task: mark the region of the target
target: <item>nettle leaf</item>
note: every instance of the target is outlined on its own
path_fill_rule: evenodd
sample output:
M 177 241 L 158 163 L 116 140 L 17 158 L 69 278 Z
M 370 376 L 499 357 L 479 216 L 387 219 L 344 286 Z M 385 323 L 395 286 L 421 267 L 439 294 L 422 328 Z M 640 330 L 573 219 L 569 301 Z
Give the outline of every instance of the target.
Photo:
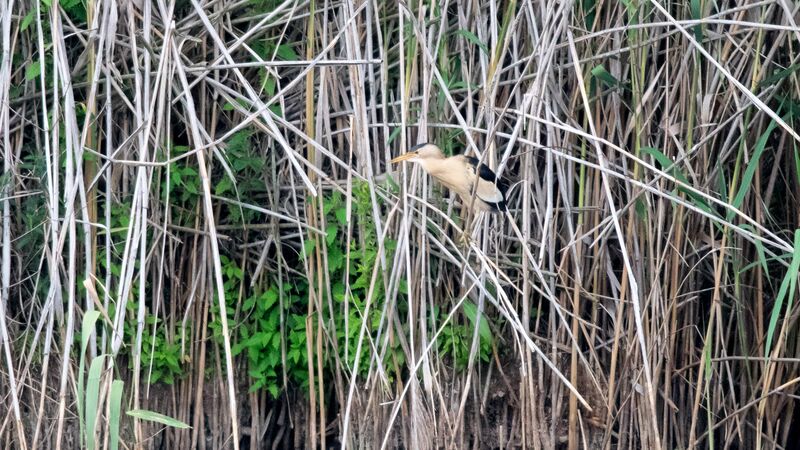
M 343 267 L 344 259 L 344 255 L 339 246 L 330 246 L 328 250 L 328 267 L 331 272 L 335 272 Z
M 323 214 L 328 215 L 333 208 L 337 203 L 335 200 L 335 198 L 331 196 L 323 199 Z
M 231 179 L 228 177 L 223 177 L 217 184 L 215 188 L 215 194 L 219 196 L 232 191 L 233 185 Z
M 267 318 L 265 324 L 265 328 L 271 330 L 277 330 L 279 326 L 280 316 L 280 315 L 277 311 L 273 311 Z
M 303 242 L 304 251 L 304 255 L 307 256 L 311 254 L 315 248 L 316 246 L 316 241 L 313 239 L 308 239 Z
M 274 286 L 263 292 L 262 297 L 264 304 L 265 309 L 269 309 L 276 303 L 279 298 L 278 293 Z
M 187 166 L 183 168 L 182 167 L 181 172 L 183 176 L 189 178 L 193 178 L 197 180 L 199 180 L 199 176 L 198 172 L 195 168 L 188 166 Z
M 42 61 L 38 60 L 31 63 L 26 69 L 25 77 L 27 81 L 33 80 L 38 77 L 41 73 L 41 62 Z
M 248 298 L 244 301 L 243 308 L 246 312 L 253 308 L 256 302 L 256 297 L 252 296 Z
M 485 316 L 481 315 L 480 319 L 479 327 L 478 331 L 481 339 L 491 342 L 492 340 L 492 336 L 491 331 L 488 324 Z M 478 313 L 477 306 L 473 303 L 469 301 L 464 301 L 463 306 L 464 312 L 474 326 L 478 317 Z
M 240 280 L 243 280 L 244 274 L 243 270 L 239 267 L 238 266 L 234 266 L 233 268 L 232 266 L 232 273 L 234 277 Z
M 334 224 L 329 224 L 326 228 L 326 242 L 328 246 L 331 246 L 336 239 L 338 231 L 338 227 Z
M 276 350 L 280 349 L 281 337 L 282 336 L 278 333 L 274 333 L 271 340 L 271 344 L 272 348 Z M 271 353 L 267 356 L 275 360 L 276 360 L 273 364 L 274 366 L 277 362 L 278 354 L 274 352 Z
M 172 187 L 182 185 L 183 181 L 182 180 L 182 176 L 181 171 L 174 165 L 170 167 L 170 183 Z
M 275 116 L 279 117 L 283 117 L 283 111 L 280 104 L 273 104 L 268 108 Z
M 20 29 L 21 31 L 25 31 L 31 24 L 33 22 L 34 18 L 35 9 L 31 9 L 28 13 L 23 19 L 20 25 Z
M 250 138 L 253 132 L 250 128 L 244 128 L 237 131 L 233 134 L 228 142 L 228 150 L 233 153 L 237 155 L 244 154 L 245 151 L 249 149 L 250 142 Z
M 271 340 L 273 335 L 267 332 L 260 332 L 256 334 L 258 343 L 262 348 L 263 348 L 267 346 Z
M 278 46 L 277 52 L 277 56 L 281 59 L 288 61 L 295 61 L 299 60 L 299 56 L 292 47 L 288 44 L 282 44 Z
M 241 171 L 247 167 L 247 164 L 245 160 L 240 158 L 238 158 L 233 161 L 232 165 L 234 170 L 238 172 Z
M 405 279 L 400 279 L 398 287 L 398 291 L 403 294 L 408 295 L 408 287 L 407 280 Z
M 270 76 L 268 72 L 264 69 L 259 70 L 262 80 L 261 87 L 268 95 L 270 97 L 274 96 L 276 89 L 276 81 L 274 77 Z
M 338 208 L 335 210 L 335 214 L 337 219 L 341 225 L 345 225 L 347 222 L 347 210 L 345 206 Z
M 199 194 L 198 187 L 193 183 L 184 183 L 183 186 L 185 190 L 191 194 L 195 195 Z
M 332 295 L 334 300 L 340 303 L 344 301 L 346 297 L 345 296 L 345 289 L 343 283 L 338 282 L 333 285 L 332 290 Z

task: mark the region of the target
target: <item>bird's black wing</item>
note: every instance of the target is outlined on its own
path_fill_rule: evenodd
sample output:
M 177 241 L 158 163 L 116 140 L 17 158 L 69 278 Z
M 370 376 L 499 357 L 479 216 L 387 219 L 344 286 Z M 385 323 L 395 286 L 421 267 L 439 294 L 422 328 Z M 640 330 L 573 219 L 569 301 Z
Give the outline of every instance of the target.
M 506 183 L 496 175 L 494 171 L 484 164 L 481 164 L 478 158 L 466 156 L 466 160 L 473 168 L 478 177 L 495 185 L 499 190 L 502 195 L 503 200 L 495 203 L 483 200 L 496 211 L 502 211 L 506 209 L 505 196 L 506 198 L 507 187 Z
M 495 184 L 500 190 L 505 197 L 507 186 L 503 179 L 499 178 L 491 168 L 481 163 L 478 158 L 466 156 L 466 159 L 471 166 L 476 169 L 475 171 L 480 178 Z

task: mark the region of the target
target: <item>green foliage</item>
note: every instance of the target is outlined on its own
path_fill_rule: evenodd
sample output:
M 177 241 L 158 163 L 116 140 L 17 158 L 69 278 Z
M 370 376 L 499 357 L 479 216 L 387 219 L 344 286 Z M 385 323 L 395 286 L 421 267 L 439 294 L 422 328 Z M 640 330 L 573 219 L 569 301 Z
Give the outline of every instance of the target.
M 691 16 L 693 20 L 701 20 L 703 17 L 703 5 L 701 0 L 691 0 L 690 3 Z M 700 25 L 693 26 L 694 36 L 698 43 L 702 43 L 704 36 L 703 27 L 704 26 Z
M 158 317 L 149 312 L 145 316 L 145 327 L 142 337 L 140 365 L 144 373 L 149 373 L 149 384 L 161 383 L 172 384 L 185 375 L 181 359 L 181 347 L 179 342 L 175 342 L 170 336 L 182 336 L 178 326 L 174 324 L 171 330 Z M 106 255 L 107 249 L 105 245 L 99 246 L 96 259 L 98 266 L 104 272 L 110 271 L 113 279 L 119 279 L 122 275 L 122 251 L 131 221 L 131 207 L 128 198 L 121 203 L 114 203 L 111 207 L 111 221 L 110 232 L 112 239 L 111 249 L 114 253 L 110 259 L 111 263 L 109 267 Z M 128 296 L 123 333 L 126 342 L 133 343 L 136 338 L 139 292 L 140 286 L 138 282 L 133 282 Z M 131 346 L 123 346 L 118 354 L 128 359 L 128 368 L 133 368 L 134 359 L 130 353 Z M 116 313 L 117 302 L 111 302 L 108 313 L 113 317 Z M 137 258 L 133 260 L 133 270 L 138 270 L 141 261 Z M 150 290 L 149 280 L 146 284 L 146 291 Z M 105 289 L 113 289 L 110 285 Z M 108 292 L 113 295 L 113 290 Z
M 323 371 L 331 373 L 337 370 L 336 364 L 354 367 L 360 329 L 365 325 L 368 339 L 377 342 L 386 297 L 382 280 L 375 282 L 369 297 L 375 265 L 379 263 L 379 238 L 372 218 L 373 208 L 369 183 L 355 182 L 348 216 L 348 200 L 337 191 L 321 199 L 325 235 L 310 235 L 305 238 L 302 257 L 324 257 L 332 290 L 317 294 L 324 296 L 323 311 L 308 317 L 310 287 L 301 267 L 279 280 L 268 275 L 256 281 L 248 279 L 249 267 L 238 257 L 221 254 L 225 310 L 232 333 L 233 355 L 246 358 L 251 391 L 263 390 L 276 399 L 288 384 L 303 390 L 309 390 L 308 327 L 317 331 L 321 318 L 326 330 L 334 331 L 335 346 L 324 340 Z M 236 174 L 235 184 L 219 164 L 212 169 L 213 194 L 256 203 L 264 190 L 265 159 L 256 150 L 252 130 L 246 129 L 234 134 L 227 143 L 225 157 L 231 171 Z M 141 348 L 141 368 L 150 383 L 173 384 L 184 375 L 179 328 L 147 312 Z M 202 195 L 201 180 L 193 158 L 181 158 L 163 170 L 160 191 L 162 202 L 169 196 L 173 223 L 194 227 Z M 108 267 L 104 246 L 100 246 L 97 259 L 99 267 L 117 278 L 122 277 L 121 254 L 131 221 L 131 198 L 112 205 L 110 229 L 100 233 L 111 233 L 114 254 Z M 470 303 L 465 309 L 464 323 L 449 325 L 438 347 L 443 353 L 451 355 L 459 368 L 466 367 L 478 310 Z M 134 342 L 137 325 L 139 283 L 134 284 L 128 297 L 124 330 L 126 342 Z M 397 368 L 405 365 L 405 355 L 396 340 L 384 353 L 382 364 L 390 381 L 398 376 Z M 244 224 L 258 219 L 254 212 L 223 204 L 220 218 L 231 224 Z M 223 338 L 218 299 L 212 298 L 209 306 L 211 314 L 209 328 L 212 341 L 221 344 Z M 491 336 L 486 319 L 481 318 L 479 358 L 487 362 L 491 352 Z M 366 375 L 374 357 L 370 345 L 362 347 L 357 367 L 359 376 Z M 46 209 L 42 206 L 28 220 L 32 223 L 46 220 Z M 392 239 L 384 243 L 387 259 L 391 262 L 396 243 Z M 129 368 L 133 368 L 133 359 L 128 353 L 131 346 L 123 346 L 120 356 L 127 356 Z M 41 160 L 27 160 L 31 171 L 41 171 Z M 187 153 L 188 147 L 175 145 L 171 157 Z M 406 301 L 397 301 L 399 315 L 407 314 Z M 108 312 L 113 316 L 117 302 L 112 302 Z M 134 259 L 134 270 L 138 270 L 139 260 Z M 401 285 L 401 296 L 405 295 L 406 287 Z M 118 422 L 121 409 L 115 411 Z M 455 129 L 454 137 L 463 133 Z
M 98 406 L 100 391 L 101 372 L 103 367 L 103 362 L 105 358 L 101 355 L 92 360 L 88 374 L 87 381 L 87 388 L 85 394 L 85 407 L 84 411 L 86 424 L 85 435 L 86 448 L 89 450 L 94 450 L 95 446 L 95 440 L 94 436 L 97 423 L 98 413 Z
M 194 218 L 191 212 L 193 212 L 193 206 L 198 204 L 200 195 L 202 188 L 202 181 L 197 170 L 191 163 L 195 159 L 189 158 L 183 158 L 176 162 L 169 165 L 169 183 L 162 184 L 162 200 L 166 200 L 168 191 L 171 197 L 171 201 L 180 205 L 186 205 L 190 214 L 180 214 L 179 217 L 186 220 L 178 220 L 187 224 Z M 172 157 L 177 157 L 189 151 L 189 148 L 185 146 L 175 146 L 173 149 Z
M 595 20 L 596 14 L 596 2 L 593 0 L 584 0 L 578 3 L 581 7 L 584 19 L 584 25 L 587 30 L 591 30 Z
M 459 90 L 468 91 L 477 88 L 462 79 L 462 62 L 460 58 L 456 57 L 448 57 L 446 41 L 443 40 L 439 49 L 439 55 L 438 68 L 443 79 L 446 89 L 437 89 L 435 108 L 429 109 L 429 118 L 434 120 L 440 115 L 442 111 L 446 111 L 450 108 L 447 101 L 446 92 L 456 98 Z M 453 144 L 456 143 L 455 138 L 464 132 L 460 129 L 454 130 L 447 130 L 449 137 L 438 140 L 442 146 L 443 151 L 448 155 L 452 154 Z M 452 35 L 466 38 L 468 41 L 477 40 L 474 34 L 462 30 L 458 30 Z M 484 52 L 488 54 L 488 47 L 482 43 L 480 47 Z
M 242 286 L 244 278 L 244 274 L 237 264 L 224 255 L 220 255 L 220 263 L 222 267 L 223 279 L 223 290 L 226 303 L 226 312 L 229 323 L 233 318 L 236 309 L 233 306 L 239 297 L 239 292 Z M 215 289 L 213 299 L 210 305 L 210 310 L 214 319 L 209 324 L 212 338 L 218 343 L 222 342 L 223 335 L 222 330 L 222 323 L 220 319 L 220 314 L 219 303 Z
M 604 84 L 608 87 L 613 88 L 625 88 L 626 86 L 609 72 L 602 64 L 600 64 L 591 69 L 591 73 L 594 79 L 598 80 Z
M 109 441 L 109 448 L 112 450 L 117 450 L 119 447 L 119 430 L 121 406 L 124 383 L 122 380 L 114 380 L 111 385 L 109 423 L 110 421 L 109 432 L 110 436 Z
M 284 369 L 292 381 L 296 382 L 299 387 L 307 387 L 308 380 L 307 367 L 305 316 L 302 312 L 307 306 L 308 292 L 306 283 L 301 281 L 293 285 L 285 282 L 282 287 L 284 301 L 280 302 L 281 290 L 274 284 L 261 292 L 254 292 L 243 300 L 239 320 L 234 320 L 235 311 L 232 305 L 238 300 L 240 290 L 246 290 L 245 285 L 244 273 L 236 262 L 221 254 L 220 260 L 223 272 L 223 284 L 229 323 L 236 323 L 238 341 L 232 347 L 233 356 L 244 354 L 247 358 L 249 365 L 248 373 L 252 380 L 251 391 L 265 389 L 276 399 L 283 388 L 282 375 Z M 222 330 L 216 298 L 210 308 L 215 317 L 209 326 L 216 341 L 222 342 Z M 282 354 L 282 341 L 287 343 L 286 367 L 283 367 Z M 286 317 L 286 340 L 281 329 L 281 316 Z
M 129 416 L 137 419 L 150 421 L 180 429 L 187 429 L 191 428 L 188 424 L 168 416 L 156 412 L 145 410 L 131 410 L 126 413 Z
M 277 8 L 281 4 L 282 0 L 248 0 L 248 4 L 251 8 L 253 12 L 260 14 L 266 11 L 271 11 Z
M 258 41 L 253 47 L 254 52 L 257 54 L 259 59 L 266 61 L 278 60 L 287 61 L 299 61 L 300 57 L 293 46 L 288 43 L 278 43 L 278 41 L 266 39 Z M 272 73 L 262 66 L 258 70 L 260 82 L 260 88 L 265 91 L 270 98 L 274 96 L 276 92 L 277 82 L 273 71 Z M 271 104 L 269 108 L 276 116 L 283 116 L 283 112 L 279 103 Z M 258 61 L 254 57 L 253 61 Z
M 466 148 L 466 137 L 462 128 L 444 130 L 445 137 L 441 148 L 446 156 L 451 156 L 458 153 L 457 148 Z
M 766 339 L 765 350 L 765 357 L 769 357 L 773 340 L 774 340 L 777 329 L 777 324 L 783 308 L 784 301 L 787 301 L 786 316 L 788 317 L 790 311 L 792 311 L 792 307 L 797 287 L 798 272 L 800 272 L 800 229 L 796 229 L 794 235 L 794 242 L 790 267 L 786 273 L 782 282 L 771 313 Z
M 100 315 L 99 311 L 91 310 L 84 314 L 81 327 L 79 363 L 77 386 L 77 405 L 80 429 L 80 438 L 84 447 L 90 450 L 100 446 L 95 436 L 98 414 L 102 409 L 99 403 L 100 395 L 102 368 L 107 355 L 101 355 L 94 358 L 91 363 L 88 375 L 84 384 L 84 373 L 86 361 L 86 352 L 90 338 L 95 331 L 96 325 Z M 110 410 L 108 430 L 111 450 L 118 449 L 120 421 L 119 421 L 124 382 L 117 379 L 111 383 L 109 403 Z M 113 365 L 113 358 L 109 364 Z
M 349 260 L 350 270 L 348 275 L 346 257 L 347 251 L 345 234 L 347 225 L 347 206 L 345 200 L 337 191 L 323 201 L 323 209 L 327 224 L 327 235 L 324 242 L 328 260 L 329 275 L 332 283 L 332 296 L 334 303 L 334 322 L 339 343 L 339 356 L 349 368 L 354 366 L 359 334 L 365 319 L 364 314 L 367 304 L 371 300 L 367 327 L 374 340 L 377 336 L 377 331 L 380 324 L 381 312 L 386 299 L 383 283 L 378 280 L 373 288 L 372 299 L 368 298 L 373 272 L 379 256 L 378 250 L 379 244 L 374 224 L 371 220 L 371 207 L 370 188 L 367 183 L 355 183 L 353 191 L 352 216 L 356 221 L 361 239 L 351 241 Z M 392 380 L 395 375 L 391 359 L 399 354 L 399 343 L 385 353 L 384 364 L 387 376 Z M 368 371 L 371 352 L 362 349 L 358 364 L 359 374 L 364 375 Z M 395 241 L 387 239 L 384 245 L 389 261 L 396 245 Z
M 489 55 L 489 51 L 488 47 L 485 42 L 481 41 L 476 35 L 468 30 L 464 29 L 459 29 L 454 32 L 455 36 L 456 35 L 464 38 L 471 43 L 476 46 L 487 55 Z
M 771 75 L 764 77 L 758 84 L 757 90 L 763 90 L 768 87 L 791 77 L 791 75 L 800 70 L 800 63 L 797 63 L 783 69 L 777 70 Z
M 86 23 L 87 19 L 87 4 L 86 0 L 60 0 L 59 5 L 75 23 Z
M 170 340 L 166 335 L 165 325 L 159 324 L 160 319 L 152 315 L 148 315 L 145 320 L 146 324 L 142 338 L 141 360 L 142 368 L 147 370 L 149 374 L 148 380 L 150 384 L 161 382 L 171 385 L 185 374 L 181 362 L 181 343 Z M 173 336 L 180 336 L 177 325 L 172 331 Z M 133 328 L 135 321 L 131 321 L 127 323 L 127 328 Z M 155 334 L 153 334 L 153 326 L 155 326 Z
M 169 336 L 182 336 L 178 325 L 174 325 L 171 331 L 160 319 L 148 312 L 145 316 L 145 327 L 143 331 L 140 358 L 140 366 L 142 373 L 150 375 L 146 379 L 150 384 L 163 383 L 172 385 L 186 374 L 183 365 L 180 342 Z M 138 306 L 138 283 L 134 283 L 127 307 L 124 325 L 124 339 L 132 345 L 122 347 L 118 356 L 126 356 L 129 370 L 134 368 L 134 357 L 129 353 L 136 338 Z M 115 313 L 116 304 L 112 302 L 108 312 L 112 317 Z
M 470 323 L 456 323 L 452 321 L 445 326 L 437 343 L 439 352 L 444 356 L 451 356 L 457 370 L 463 370 L 467 367 L 474 334 L 474 329 L 478 315 L 477 306 L 468 300 L 462 304 L 463 311 Z M 492 354 L 492 335 L 486 317 L 482 316 L 479 323 L 478 336 L 479 342 L 477 356 L 482 362 L 489 362 Z M 434 311 L 441 321 L 445 320 L 447 314 L 436 307 Z
M 774 120 L 769 123 L 766 129 L 759 138 L 756 144 L 752 155 L 742 178 L 741 183 L 735 194 L 732 204 L 733 207 L 739 209 L 750 190 L 756 170 L 758 169 L 762 154 L 764 153 L 769 138 L 772 132 L 776 128 L 777 124 Z M 729 210 L 727 220 L 732 220 L 734 213 Z
M 35 17 L 34 15 L 36 11 L 36 10 L 32 8 L 24 17 L 20 24 L 20 31 L 26 31 L 29 26 L 33 23 Z
M 84 385 L 84 378 L 86 359 L 86 351 L 97 321 L 100 315 L 99 311 L 94 310 L 85 312 L 83 317 L 81 329 L 79 362 L 77 382 L 77 396 L 78 400 L 77 405 L 81 436 L 85 439 L 87 448 L 94 441 L 93 437 L 94 431 L 94 422 L 93 418 L 87 417 L 89 413 L 87 409 L 88 405 L 84 406 L 84 402 L 89 403 L 89 397 L 96 397 L 99 386 L 98 381 L 93 384 L 88 381 Z M 96 414 L 96 410 L 92 410 L 90 414 Z M 87 391 L 92 391 L 91 395 L 87 394 Z M 91 366 L 94 367 L 94 361 Z
M 263 155 L 259 154 L 252 141 L 252 129 L 245 129 L 235 132 L 227 144 L 226 158 L 229 162 L 230 170 L 236 175 L 236 180 L 232 180 L 228 173 L 220 170 L 220 177 L 214 188 L 215 195 L 235 198 L 246 203 L 258 203 L 258 195 L 266 192 L 263 177 L 265 162 Z M 243 209 L 236 205 L 225 205 L 227 212 L 225 216 L 227 222 L 246 224 L 251 222 L 256 218 L 258 213 L 249 209 Z
M 678 165 L 656 148 L 648 147 L 641 147 L 642 153 L 651 155 L 663 171 L 669 174 L 676 179 L 687 185 L 691 185 L 688 179 Z M 714 215 L 714 211 L 705 199 L 695 191 L 679 185 L 676 190 L 686 195 L 692 204 L 709 214 Z
M 223 255 L 220 259 L 223 273 L 223 284 L 226 300 L 226 311 L 236 330 L 233 353 L 247 358 L 252 390 L 265 389 L 274 398 L 279 396 L 284 387 L 283 374 L 288 383 L 304 390 L 309 389 L 307 339 L 308 325 L 316 330 L 320 317 L 307 315 L 310 294 L 306 276 L 294 275 L 283 281 L 270 280 L 251 287 L 240 264 Z M 348 269 L 346 235 L 348 227 L 347 203 L 338 191 L 322 199 L 326 236 L 306 238 L 303 257 L 310 257 L 318 252 L 327 256 L 327 266 L 331 287 L 331 302 L 323 301 L 323 319 L 328 330 L 335 330 L 336 346 L 327 345 L 323 361 L 325 371 L 331 373 L 336 370 L 334 366 L 336 360 L 330 352 L 338 350 L 338 360 L 350 368 L 354 366 L 359 333 L 365 319 L 370 338 L 376 339 L 383 307 L 386 300 L 382 281 L 377 282 L 373 288 L 369 315 L 364 318 L 373 271 L 379 257 L 379 244 L 372 216 L 369 184 L 357 182 L 354 186 L 351 218 L 353 230 L 358 230 L 358 238 L 351 240 Z M 397 376 L 394 367 L 400 366 L 406 361 L 398 342 L 385 353 L 383 364 L 388 377 L 392 379 Z M 216 301 L 210 307 L 214 317 L 209 326 L 215 339 L 220 343 L 222 338 L 218 307 Z M 373 352 L 362 349 L 358 366 L 359 375 L 368 373 Z M 393 240 L 385 243 L 388 260 L 396 245 Z M 238 312 L 234 308 L 240 298 L 241 306 Z M 333 305 L 333 311 L 326 310 L 329 304 Z
M 287 372 L 302 378 L 307 366 L 307 358 L 305 348 L 305 332 L 304 315 L 289 313 L 290 305 L 304 303 L 299 290 L 293 290 L 291 285 L 285 284 L 282 289 L 287 295 L 286 302 L 280 302 L 280 291 L 274 284 L 260 294 L 253 294 L 245 300 L 242 306 L 242 313 L 246 319 L 239 324 L 239 342 L 233 346 L 233 354 L 238 355 L 244 352 L 249 363 L 249 374 L 252 379 L 251 391 L 264 388 L 276 399 L 282 388 L 281 376 L 282 372 L 282 349 L 281 314 L 289 315 L 289 338 L 292 343 L 287 358 Z
M 37 60 L 33 61 L 27 66 L 25 76 L 26 81 L 35 80 L 41 73 L 41 60 Z
M 17 224 L 24 232 L 17 240 L 14 245 L 17 254 L 21 256 L 22 270 L 32 273 L 38 271 L 39 257 L 41 252 L 42 244 L 45 240 L 45 224 L 48 219 L 48 212 L 46 202 L 46 194 L 26 196 L 22 198 L 20 211 L 17 215 L 12 212 L 12 218 L 16 217 Z M 40 185 L 45 173 L 46 162 L 42 152 L 33 151 L 33 146 L 29 146 L 21 163 L 19 167 L 20 173 L 27 178 L 34 178 Z M 0 194 L 10 182 L 10 177 L 0 176 Z M 45 292 L 47 283 L 40 283 L 39 287 Z

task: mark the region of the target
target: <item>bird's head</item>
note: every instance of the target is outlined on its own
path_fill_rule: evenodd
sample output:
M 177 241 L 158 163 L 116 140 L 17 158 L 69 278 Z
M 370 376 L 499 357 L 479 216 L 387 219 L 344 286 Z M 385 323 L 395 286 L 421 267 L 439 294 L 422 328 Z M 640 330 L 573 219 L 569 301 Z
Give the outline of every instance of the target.
M 443 159 L 444 155 L 440 148 L 433 144 L 427 143 L 423 143 L 413 147 L 406 153 L 395 158 L 390 161 L 392 163 L 398 163 L 402 161 L 417 162 L 433 159 Z

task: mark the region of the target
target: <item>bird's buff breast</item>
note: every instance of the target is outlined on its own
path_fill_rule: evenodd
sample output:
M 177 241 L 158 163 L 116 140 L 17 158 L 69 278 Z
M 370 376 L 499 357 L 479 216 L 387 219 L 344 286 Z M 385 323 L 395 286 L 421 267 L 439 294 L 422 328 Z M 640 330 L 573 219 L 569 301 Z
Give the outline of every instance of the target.
M 462 195 L 469 195 L 471 186 L 468 181 L 471 175 L 462 168 L 454 165 L 450 166 L 441 163 L 445 161 L 431 161 L 426 164 L 424 168 L 442 184 L 446 187 Z

